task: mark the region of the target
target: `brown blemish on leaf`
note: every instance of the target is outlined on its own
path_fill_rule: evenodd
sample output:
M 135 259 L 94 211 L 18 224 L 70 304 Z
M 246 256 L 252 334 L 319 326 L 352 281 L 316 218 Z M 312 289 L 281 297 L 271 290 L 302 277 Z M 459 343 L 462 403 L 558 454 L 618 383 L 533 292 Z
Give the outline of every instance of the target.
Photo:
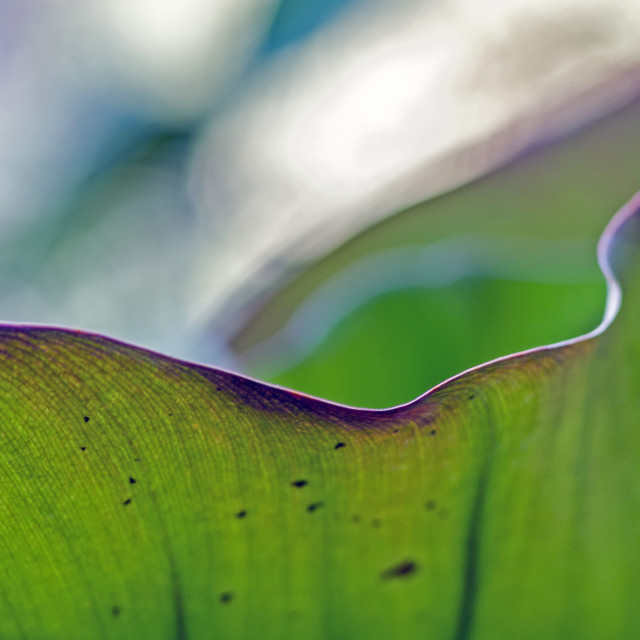
M 417 564 L 412 561 L 405 561 L 388 569 L 381 574 L 381 579 L 386 579 L 406 577 L 414 574 L 417 570 Z

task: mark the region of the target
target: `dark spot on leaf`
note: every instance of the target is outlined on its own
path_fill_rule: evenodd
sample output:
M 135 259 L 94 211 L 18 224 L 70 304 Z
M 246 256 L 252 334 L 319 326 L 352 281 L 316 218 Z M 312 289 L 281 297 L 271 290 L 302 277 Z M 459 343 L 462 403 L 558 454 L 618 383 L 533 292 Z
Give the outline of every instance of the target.
M 129 477 L 129 482 L 130 484 L 134 484 L 136 483 L 136 479 L 132 477 Z
M 119 606 L 118 605 L 114 605 L 112 608 L 111 612 L 114 617 L 118 617 L 121 611 Z
M 353 523 L 360 523 L 361 521 L 361 517 L 358 515 L 353 515 L 351 519 Z
M 130 504 L 131 502 L 131 498 L 129 498 L 123 502 L 124 507 L 125 506 Z
M 84 446 L 80 447 L 81 450 L 84 451 L 86 450 L 86 446 Z
M 425 505 L 427 510 L 432 511 L 436 509 L 437 505 L 437 504 L 435 500 L 428 500 Z
M 247 513 L 247 511 L 246 510 L 242 510 L 237 513 L 236 512 L 236 517 L 241 519 L 242 518 L 246 517 Z
M 85 423 L 89 422 L 90 418 L 88 416 L 84 416 L 84 421 Z
M 381 578 L 386 579 L 409 576 L 417 571 L 417 566 L 415 562 L 411 561 L 405 561 L 385 571 L 381 574 Z
M 429 432 L 429 435 L 433 436 L 436 435 L 436 431 L 437 430 L 433 429 Z
M 393 430 L 393 433 L 398 433 L 400 430 L 397 428 Z
M 468 397 L 469 400 L 473 400 L 475 398 L 475 394 L 470 394 Z
M 378 528 L 382 525 L 382 521 L 380 519 L 376 518 L 372 520 L 371 523 L 373 527 Z
M 291 485 L 298 488 L 301 488 L 307 485 L 309 481 L 305 480 L 298 480 L 293 482 L 292 481 Z
M 334 449 L 339 449 L 346 446 L 346 444 L 342 442 L 338 442 L 335 446 Z
M 134 461 L 139 462 L 140 462 L 139 458 L 134 458 Z
M 313 512 L 324 505 L 325 504 L 321 501 L 308 505 L 307 510 L 309 512 Z
M 220 599 L 219 597 L 221 603 L 226 604 L 232 601 L 233 597 L 233 593 L 231 592 L 225 592 L 220 595 Z

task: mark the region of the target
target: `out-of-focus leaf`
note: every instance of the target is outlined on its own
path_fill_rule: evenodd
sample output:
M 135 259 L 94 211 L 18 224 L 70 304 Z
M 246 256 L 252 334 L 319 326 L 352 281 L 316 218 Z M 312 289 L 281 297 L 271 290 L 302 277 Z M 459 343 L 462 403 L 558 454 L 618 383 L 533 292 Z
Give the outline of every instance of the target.
M 235 316 L 236 323 L 227 327 L 234 349 L 243 358 L 249 374 L 257 367 L 266 372 L 269 365 L 250 361 L 248 350 L 254 350 L 281 330 L 318 290 L 328 287 L 343 272 L 364 259 L 392 249 L 398 252 L 428 247 L 459 235 L 479 234 L 493 237 L 497 243 L 521 245 L 523 241 L 566 241 L 591 249 L 594 240 L 607 221 L 606 211 L 616 210 L 637 187 L 640 169 L 640 108 L 637 104 L 563 141 L 527 154 L 499 170 L 463 187 L 413 206 L 360 233 L 325 258 L 293 274 L 289 282 L 255 300 L 244 318 Z M 524 332 L 519 349 L 534 343 L 538 336 Z M 559 324 L 553 340 L 563 339 L 568 335 Z M 530 257 L 536 252 L 529 249 L 521 259 L 534 264 Z M 594 270 L 584 270 L 584 279 L 593 279 Z M 589 252 L 575 258 L 582 264 L 589 257 Z M 559 264 L 562 250 L 560 246 L 554 262 Z M 215 326 L 225 326 L 225 319 L 220 317 Z M 584 321 L 588 322 L 591 313 L 585 309 Z M 422 343 L 422 332 L 414 339 Z M 555 278 L 563 279 L 561 269 Z M 323 330 L 327 332 L 332 328 L 328 324 Z
M 46 328 L 2 326 L 0 342 L 0 546 L 0 637 L 5 639 L 278 638 L 341 639 L 490 638 L 629 638 L 640 634 L 634 603 L 640 586 L 636 538 L 640 519 L 638 400 L 640 396 L 638 309 L 640 202 L 636 201 L 615 218 L 602 240 L 599 258 L 610 283 L 607 310 L 601 327 L 587 336 L 497 360 L 452 378 L 411 403 L 383 411 L 355 409 L 304 396 L 223 371 L 175 360 L 95 335 Z M 611 273 L 612 262 L 625 288 L 625 302 L 618 316 L 619 288 Z
M 448 1 L 416 3 L 412 0 L 380 1 L 354 5 L 338 23 L 274 60 L 245 91 L 238 92 L 203 135 L 193 165 L 193 193 L 205 222 L 194 289 L 197 293 L 191 313 L 195 323 L 214 319 L 217 330 L 224 329 L 233 310 L 238 313 L 301 266 L 308 265 L 365 228 L 394 212 L 482 176 L 534 147 L 571 132 L 636 100 L 640 83 L 640 5 L 626 0 L 526 0 L 486 3 Z
M 262 379 L 338 402 L 380 408 L 408 401 L 439 382 L 473 365 L 510 353 L 582 334 L 595 325 L 602 311 L 603 283 L 593 278 L 584 264 L 580 279 L 550 280 L 549 266 L 575 273 L 580 252 L 565 243 L 546 252 L 547 265 L 540 265 L 530 280 L 518 279 L 504 267 L 505 273 L 486 273 L 481 262 L 457 252 L 453 242 L 435 251 L 391 252 L 368 258 L 330 281 L 307 301 L 282 331 L 259 347 L 242 355 L 243 369 Z M 523 247 L 522 243 L 513 243 L 513 250 L 535 254 L 535 245 Z M 544 243 L 538 243 L 538 261 L 543 262 Z M 437 336 L 437 340 L 423 340 L 421 336 Z M 434 259 L 420 260 L 421 253 Z M 554 256 L 557 264 L 548 264 Z

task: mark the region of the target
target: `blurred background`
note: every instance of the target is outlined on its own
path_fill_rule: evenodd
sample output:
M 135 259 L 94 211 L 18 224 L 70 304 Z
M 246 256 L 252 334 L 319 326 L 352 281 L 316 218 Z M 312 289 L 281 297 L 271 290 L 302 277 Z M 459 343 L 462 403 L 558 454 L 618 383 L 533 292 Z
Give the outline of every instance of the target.
M 573 337 L 596 326 L 604 308 L 604 286 L 595 258 L 595 244 L 608 219 L 640 186 L 640 3 L 629 0 L 191 0 L 0 0 L 0 318 L 4 321 L 61 325 L 99 332 L 178 357 L 224 366 L 341 402 L 378 407 L 406 401 L 461 370 L 500 355 Z

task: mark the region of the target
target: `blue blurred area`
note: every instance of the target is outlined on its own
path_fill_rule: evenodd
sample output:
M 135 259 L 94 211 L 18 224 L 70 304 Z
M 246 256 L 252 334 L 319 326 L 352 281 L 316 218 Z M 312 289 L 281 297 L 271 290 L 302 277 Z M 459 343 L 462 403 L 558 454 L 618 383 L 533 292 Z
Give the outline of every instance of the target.
M 59 171 L 61 175 L 60 189 L 55 192 L 47 208 L 51 215 L 56 210 L 68 210 L 67 201 L 80 195 L 101 175 L 128 161 L 132 153 L 160 138 L 170 137 L 181 140 L 181 152 L 188 155 L 190 145 L 199 134 L 201 125 L 208 123 L 247 85 L 254 81 L 256 72 L 275 54 L 293 44 L 298 43 L 339 18 L 344 10 L 353 6 L 366 4 L 367 0 L 330 0 L 320 3 L 303 0 L 284 0 L 278 4 L 271 23 L 242 70 L 227 85 L 224 92 L 213 93 L 210 100 L 199 113 L 186 120 L 159 119 L 134 100 L 97 83 L 69 99 L 64 119 L 56 125 L 55 135 L 59 138 L 58 148 L 62 161 L 46 168 L 54 175 Z M 34 9 L 31 3 L 7 2 L 0 9 L 0 70 L 9 63 L 13 54 L 26 46 L 20 39 L 20 29 L 27 29 L 33 18 L 30 14 Z M 64 176 L 67 170 L 73 174 L 67 191 Z
M 312 0 L 283 0 L 279 5 L 270 28 L 262 44 L 256 53 L 256 59 L 266 58 L 279 51 L 310 36 L 319 29 L 339 18 L 344 10 L 359 5 L 365 4 L 368 0 L 326 0 L 319 2 Z

